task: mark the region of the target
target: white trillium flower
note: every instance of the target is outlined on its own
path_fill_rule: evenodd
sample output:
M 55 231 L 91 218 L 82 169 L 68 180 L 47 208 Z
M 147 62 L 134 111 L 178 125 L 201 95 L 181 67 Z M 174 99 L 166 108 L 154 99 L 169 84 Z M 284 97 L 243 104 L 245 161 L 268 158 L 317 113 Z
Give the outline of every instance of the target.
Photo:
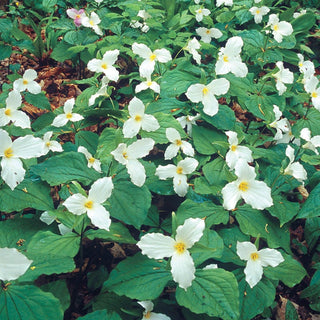
M 166 166 L 158 166 L 155 173 L 159 178 L 161 180 L 165 180 L 169 178 L 173 178 L 173 187 L 175 192 L 181 197 L 185 196 L 187 194 L 188 188 L 187 178 L 187 174 L 191 174 L 195 170 L 198 165 L 198 161 L 193 158 L 187 158 L 178 162 L 177 166 L 170 164 Z
M 88 16 L 82 18 L 81 22 L 84 27 L 88 27 L 93 29 L 95 33 L 101 36 L 104 34 L 98 25 L 101 21 L 101 20 L 98 15 L 94 12 L 91 12 L 90 17 L 86 17 Z
M 200 66 L 201 62 L 201 56 L 198 52 L 197 50 L 200 49 L 201 45 L 198 40 L 195 37 L 188 41 L 187 45 L 184 49 L 188 51 L 193 57 L 193 58 Z
M 64 107 L 63 106 L 64 113 L 62 114 L 57 115 L 52 124 L 53 126 L 57 127 L 61 127 L 67 124 L 68 121 L 75 122 L 76 122 L 81 120 L 85 118 L 82 115 L 75 113 L 72 112 L 75 102 L 75 100 L 73 97 L 65 102 Z
M 9 94 L 6 100 L 6 107 L 0 109 L 0 126 L 4 126 L 8 124 L 10 121 L 16 126 L 23 128 L 30 128 L 31 126 L 29 117 L 22 111 L 18 110 L 22 103 L 22 99 L 20 94 L 18 91 L 14 90 L 9 93 Z
M 151 75 L 154 70 L 156 60 L 157 61 L 161 63 L 165 63 L 172 60 L 172 58 L 170 52 L 166 49 L 157 49 L 153 51 L 147 46 L 144 44 L 139 44 L 135 42 L 132 46 L 132 50 L 134 54 L 136 54 L 142 58 L 145 59 L 141 64 L 139 68 L 140 75 L 143 77 L 148 77 L 146 76 Z
M 103 96 L 108 97 L 109 95 L 107 89 L 108 89 L 108 85 L 110 80 L 106 77 L 108 76 L 103 76 L 103 78 L 101 80 L 101 84 L 102 84 L 99 90 L 89 98 L 89 106 L 92 106 L 95 102 L 95 101 L 98 97 Z
M 243 260 L 247 261 L 246 268 L 245 266 L 244 272 L 246 276 L 246 281 L 252 289 L 262 278 L 263 272 L 263 268 L 268 266 L 275 267 L 284 261 L 284 259 L 279 251 L 272 249 L 266 248 L 258 251 L 255 245 L 250 242 L 241 242 L 237 241 L 237 255 Z
M 195 116 L 192 116 L 190 115 L 178 117 L 176 120 L 178 120 L 183 129 L 184 128 L 186 127 L 188 135 L 192 136 L 192 125 L 196 125 L 196 120 L 200 119 L 201 116 L 198 112 Z
M 2 157 L 1 164 L 2 169 L 1 173 L 1 177 L 9 187 L 13 190 L 19 184 L 23 181 L 25 174 L 25 170 L 23 167 L 23 162 L 19 159 L 29 159 L 42 156 L 43 154 L 43 141 L 39 138 L 35 138 L 31 135 L 24 136 L 18 138 L 12 142 L 11 138 L 7 132 L 1 129 L 0 130 L 0 157 Z
M 320 154 L 316 148 L 320 147 L 320 135 L 315 136 L 311 138 L 311 132 L 309 128 L 303 128 L 300 133 L 300 137 L 306 141 L 307 143 L 303 145 L 302 144 L 302 148 L 308 149 L 313 151 L 318 155 Z
M 262 22 L 263 16 L 267 14 L 270 10 L 268 7 L 264 6 L 260 7 L 255 7 L 255 6 L 251 8 L 250 7 L 249 12 L 254 16 L 254 20 L 256 24 L 258 24 Z
M 225 94 L 229 91 L 230 83 L 226 78 L 219 78 L 221 79 L 216 79 L 210 82 L 208 85 L 198 84 L 191 85 L 187 90 L 186 95 L 188 99 L 195 103 L 199 103 L 201 101 L 204 107 L 203 112 L 210 116 L 213 116 L 218 113 L 218 105 L 219 107 L 218 101 L 214 95 L 220 95 Z
M 289 132 L 291 129 L 289 121 L 286 118 L 280 119 L 282 115 L 282 113 L 277 105 L 273 105 L 273 111 L 275 115 L 275 121 L 269 124 L 269 126 L 276 129 L 276 134 L 274 138 L 277 142 L 277 143 L 281 143 L 279 141 L 283 139 L 285 134 Z
M 97 172 L 101 173 L 101 164 L 100 160 L 94 158 L 90 152 L 84 147 L 83 146 L 79 146 L 77 151 L 85 155 L 86 158 L 88 162 L 88 167 L 91 168 L 95 169 Z
M 226 162 L 230 169 L 232 170 L 236 167 L 235 166 L 239 159 L 243 159 L 247 162 L 252 162 L 253 160 L 252 155 L 252 151 L 247 147 L 243 146 L 239 146 L 238 143 L 237 133 L 232 131 L 227 131 L 225 132 L 228 137 L 228 141 L 230 146 L 229 150 L 226 155 Z
M 148 155 L 153 148 L 154 144 L 154 140 L 150 138 L 144 138 L 133 142 L 129 147 L 124 143 L 120 143 L 116 149 L 111 152 L 114 157 L 116 161 L 126 166 L 131 179 L 132 183 L 140 187 L 144 184 L 146 177 L 145 169 L 143 165 L 139 161 L 138 159 L 142 158 Z
M 235 166 L 235 173 L 238 178 L 237 180 L 227 184 L 222 190 L 223 200 L 223 207 L 227 210 L 231 210 L 235 209 L 237 202 L 242 198 L 246 203 L 250 205 L 255 209 L 262 210 L 269 207 L 273 205 L 273 201 L 271 195 L 271 190 L 265 182 L 255 180 L 256 174 L 254 168 L 249 166 L 247 162 L 243 159 L 239 159 Z
M 305 88 L 306 92 L 310 94 L 311 98 L 311 100 L 315 108 L 320 111 L 320 85 L 318 88 L 319 81 L 315 76 L 311 76 L 305 83 Z
M 204 16 L 206 16 L 210 15 L 211 11 L 210 13 L 210 10 L 204 8 L 200 8 L 195 11 L 196 15 L 196 19 L 199 23 L 200 22 L 202 21 Z
M 167 128 L 166 131 L 166 135 L 167 139 L 172 143 L 166 148 L 164 156 L 165 160 L 169 160 L 176 156 L 178 153 L 179 149 L 181 149 L 183 153 L 189 156 L 193 157 L 194 155 L 194 150 L 192 146 L 189 142 L 180 140 L 182 139 L 179 133 L 176 129 L 172 128 Z
M 151 74 L 148 74 L 144 76 L 146 79 L 146 81 L 142 81 L 141 83 L 136 86 L 135 91 L 137 93 L 141 92 L 142 91 L 146 90 L 149 88 L 154 91 L 154 92 L 159 94 L 160 92 L 160 85 L 156 82 L 151 80 Z
M 305 83 L 313 76 L 314 76 L 315 71 L 315 67 L 313 63 L 310 61 L 304 61 L 304 57 L 302 54 L 298 53 L 297 55 L 299 59 L 299 64 L 298 62 L 299 70 L 303 75 L 304 79 L 304 83 Z
M 111 177 L 105 177 L 99 179 L 93 183 L 87 197 L 79 193 L 74 194 L 65 200 L 63 204 L 68 210 L 70 212 L 76 215 L 81 215 L 86 213 L 90 219 L 93 225 L 101 229 L 109 231 L 111 221 L 109 213 L 102 205 L 111 195 L 113 189 L 113 185 Z
M 18 279 L 21 276 L 28 270 L 33 261 L 28 259 L 25 255 L 20 252 L 15 248 L 10 248 L 4 247 L 6 248 L 0 248 L 0 280 L 5 281 L 9 281 Z
M 287 68 L 284 68 L 283 63 L 282 61 L 278 61 L 276 64 L 276 65 L 279 69 L 279 71 L 272 76 L 276 79 L 276 87 L 279 93 L 279 95 L 281 95 L 285 92 L 287 88 L 285 85 L 286 84 L 292 84 L 294 80 L 294 76 L 292 72 Z
M 272 14 L 269 16 L 269 20 L 267 26 L 267 27 L 270 26 L 272 30 L 272 34 L 273 34 L 275 40 L 279 43 L 281 43 L 283 39 L 283 36 L 288 36 L 292 34 L 293 33 L 293 29 L 291 24 L 285 21 L 280 21 L 277 15 L 276 14 Z
M 241 50 L 243 45 L 243 41 L 241 37 L 235 36 L 236 37 L 229 38 L 224 48 L 220 48 L 218 56 L 218 60 L 215 67 L 215 71 L 217 75 L 222 74 L 226 74 L 230 72 L 234 74 L 237 77 L 244 77 L 248 74 L 248 69 L 245 63 L 242 62 L 240 55 Z
M 171 318 L 165 315 L 160 313 L 156 313 L 152 312 L 154 305 L 151 301 L 138 301 L 137 303 L 143 307 L 144 309 L 143 316 L 142 320 L 170 320 Z
M 215 28 L 211 28 L 209 29 L 204 27 L 200 27 L 196 29 L 196 33 L 202 38 L 200 40 L 206 43 L 210 43 L 212 38 L 218 39 L 219 38 L 223 35 L 221 31 L 219 29 Z
M 171 257 L 171 271 L 174 281 L 178 283 L 180 288 L 186 289 L 191 286 L 193 279 L 195 279 L 195 268 L 193 260 L 188 250 L 187 249 L 191 248 L 195 243 L 199 241 L 203 234 L 205 227 L 205 221 L 199 218 L 190 218 L 185 220 L 184 224 L 179 226 L 176 231 L 176 235 L 175 239 L 172 238 L 159 233 L 150 233 L 143 236 L 137 244 L 138 247 L 142 250 L 142 254 L 146 255 L 150 258 L 155 259 L 162 259 L 166 257 Z
M 302 182 L 307 179 L 307 173 L 303 166 L 298 162 L 294 162 L 294 158 L 295 158 L 294 154 L 294 150 L 289 144 L 286 149 L 286 155 L 289 159 L 290 160 L 289 165 L 285 168 L 284 173 L 286 175 L 290 175 L 300 182 Z
M 63 149 L 59 142 L 58 142 L 54 140 L 50 140 L 50 137 L 51 139 L 53 132 L 51 131 L 49 131 L 45 133 L 43 137 L 43 154 L 47 154 L 50 150 L 54 152 L 62 152 L 63 150 Z
M 216 2 L 216 6 L 218 7 L 222 5 L 228 6 L 232 6 L 233 4 L 233 0 L 217 0 Z
M 119 53 L 119 50 L 115 49 L 115 50 L 106 51 L 102 59 L 97 59 L 95 58 L 89 61 L 87 66 L 90 71 L 98 73 L 103 72 L 108 79 L 112 81 L 118 81 L 119 77 L 119 73 L 113 65 L 117 61 Z
M 297 12 L 293 13 L 293 18 L 297 18 L 302 15 L 305 14 L 306 14 L 307 11 L 305 9 L 301 9 L 303 10 L 300 10 L 300 12 Z
M 148 132 L 155 131 L 160 128 L 160 126 L 157 120 L 154 116 L 143 113 L 145 112 L 145 107 L 142 101 L 136 97 L 135 97 L 129 102 L 128 109 L 130 117 L 124 124 L 123 127 L 123 133 L 125 138 L 131 138 L 137 135 L 141 129 Z
M 13 84 L 13 89 L 19 92 L 27 90 L 31 93 L 34 94 L 39 94 L 41 91 L 41 86 L 35 81 L 33 80 L 37 78 L 37 73 L 34 69 L 29 69 L 24 72 L 24 73 L 23 77 L 14 81 Z

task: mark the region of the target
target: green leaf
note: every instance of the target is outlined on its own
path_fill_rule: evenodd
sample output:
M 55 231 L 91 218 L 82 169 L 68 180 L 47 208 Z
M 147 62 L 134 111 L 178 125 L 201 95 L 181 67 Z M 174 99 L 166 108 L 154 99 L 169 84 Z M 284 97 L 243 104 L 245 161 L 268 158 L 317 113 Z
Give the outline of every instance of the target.
M 78 147 L 81 146 L 85 147 L 93 156 L 95 155 L 98 144 L 98 141 L 99 137 L 96 133 L 89 131 L 79 131 L 75 136 L 75 143 Z
M 52 157 L 40 164 L 31 167 L 31 171 L 35 174 L 40 176 L 42 180 L 46 181 L 51 185 L 57 185 L 70 182 L 73 180 L 79 181 L 85 185 L 89 185 L 92 181 L 96 181 L 100 176 L 94 169 L 88 168 L 86 159 L 84 155 L 80 153 L 76 152 L 66 152 L 62 154 Z
M 294 32 L 292 33 L 296 34 L 302 32 L 306 32 L 310 29 L 312 28 L 316 21 L 315 19 L 315 15 L 312 13 L 308 13 L 301 15 L 292 21 L 291 25 L 292 25 Z
M 12 47 L 8 45 L 0 44 L 0 60 L 3 60 L 10 57 L 12 52 Z
M 70 296 L 68 288 L 65 279 L 60 279 L 62 280 L 53 281 L 41 286 L 41 289 L 46 292 L 51 292 L 55 297 L 59 299 L 62 307 L 64 311 L 69 308 L 70 302 Z
M 49 10 L 53 8 L 57 3 L 59 1 L 55 0 L 43 0 L 42 3 L 43 7 L 47 10 Z
M 319 184 L 310 192 L 309 196 L 303 205 L 297 216 L 297 219 L 306 218 L 311 218 L 320 216 L 320 199 L 319 195 L 320 189 L 320 184 Z
M 212 117 L 207 115 L 201 111 L 201 118 L 212 125 L 216 128 L 220 130 L 234 130 L 234 128 L 236 120 L 235 115 L 232 109 L 225 105 L 219 105 L 219 109 L 217 114 L 213 116 Z
M 320 119 L 320 113 L 317 109 L 313 108 L 311 110 L 310 108 L 306 116 L 300 118 L 295 124 L 292 128 L 292 131 L 295 136 L 300 136 L 300 133 L 303 128 L 309 128 L 313 135 L 319 135 L 320 133 L 320 125 L 319 127 Z
M 118 264 L 116 268 L 110 273 L 109 279 L 105 282 L 102 291 L 112 291 L 119 295 L 124 295 L 132 299 L 145 300 L 151 300 L 155 299 L 160 295 L 167 283 L 172 277 L 170 271 L 166 269 L 167 261 L 151 259 L 138 253 L 135 256 L 127 258 Z
M 51 110 L 51 106 L 48 99 L 45 95 L 44 92 L 42 92 L 38 94 L 32 94 L 28 92 L 24 92 L 24 97 L 27 103 L 31 104 L 36 107 L 40 109 L 49 110 Z
M 287 300 L 285 312 L 285 319 L 288 320 L 299 320 L 299 317 L 297 311 L 293 305 L 290 300 Z
M 238 285 L 236 279 L 233 274 L 222 269 L 218 268 L 219 269 L 201 270 L 197 270 L 191 286 L 185 290 L 177 287 L 176 296 L 177 301 L 180 305 L 189 309 L 193 312 L 197 314 L 205 313 L 213 317 L 219 317 L 225 320 L 238 319 L 239 315 L 239 300 Z
M 51 320 L 53 314 L 56 320 L 63 320 L 63 311 L 58 299 L 54 297 L 51 293 L 42 291 L 38 287 L 30 285 L 20 286 L 10 285 L 5 289 L 0 286 L 0 316 L 1 320 Z
M 109 314 L 107 310 L 100 310 L 90 313 L 83 317 L 79 317 L 78 320 L 98 320 L 96 319 L 103 320 L 121 320 L 120 316 L 116 313 L 114 312 L 110 313 Z

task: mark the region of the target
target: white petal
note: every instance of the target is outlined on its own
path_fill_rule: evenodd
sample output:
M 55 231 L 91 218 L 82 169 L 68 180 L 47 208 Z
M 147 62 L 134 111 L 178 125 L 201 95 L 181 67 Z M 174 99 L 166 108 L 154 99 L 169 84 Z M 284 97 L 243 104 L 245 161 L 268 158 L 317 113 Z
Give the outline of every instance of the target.
M 137 160 L 135 159 L 129 159 L 126 166 L 131 179 L 132 183 L 140 187 L 144 184 L 146 177 L 144 166 Z
M 187 157 L 183 160 L 181 160 L 178 164 L 178 166 L 182 168 L 184 174 L 189 174 L 193 172 L 196 168 L 198 165 L 198 161 L 196 159 Z
M 153 80 L 150 86 L 150 89 L 157 93 L 160 93 L 160 85 L 154 81 Z
M 151 115 L 145 114 L 143 119 L 142 122 L 142 129 L 145 131 L 149 132 L 158 130 L 160 127 L 160 126 L 157 119 L 153 116 Z
M 88 161 L 88 165 L 89 167 L 89 163 L 93 168 L 93 169 L 100 173 L 102 172 L 101 167 L 101 162 L 99 160 L 95 159 L 93 163 L 94 164 L 90 164 Z
M 238 186 L 236 181 L 229 183 L 223 188 L 221 192 L 223 197 L 223 207 L 227 210 L 231 210 L 235 209 L 236 205 L 238 201 L 241 197 L 241 193 L 239 191 Z
M 15 126 L 17 126 L 23 128 L 31 128 L 31 125 L 29 117 L 22 111 L 16 110 L 18 111 L 13 112 L 12 115 L 11 119 Z
M 139 68 L 140 76 L 142 77 L 146 77 L 151 74 L 154 70 L 155 65 L 155 61 L 154 60 L 152 61 L 149 59 L 147 59 L 142 62 Z
M 63 109 L 64 109 L 64 112 L 65 114 L 72 113 L 73 108 L 75 103 L 75 99 L 73 98 L 70 99 L 66 101 L 65 101 Z
M 123 134 L 125 138 L 131 138 L 137 135 L 139 132 L 140 131 L 142 122 L 141 121 L 137 121 L 133 118 L 129 118 L 123 125 Z
M 231 170 L 233 170 L 236 164 L 239 159 L 238 154 L 230 149 L 227 153 L 225 159 L 227 164 Z
M 309 128 L 303 128 L 300 133 L 300 137 L 305 140 L 308 141 L 312 140 L 311 139 L 311 132 Z
M 84 147 L 83 146 L 79 146 L 77 151 L 84 154 L 87 160 L 91 158 L 92 158 L 92 156 L 90 152 Z
M 192 247 L 195 243 L 199 241 L 203 234 L 203 232 L 205 228 L 205 223 L 203 219 L 197 218 L 189 218 L 187 219 L 186 219 L 183 225 L 178 226 L 177 230 L 176 231 L 176 242 L 183 242 L 186 246 L 187 249 Z
M 166 149 L 164 155 L 165 160 L 169 160 L 173 158 L 177 155 L 179 150 L 179 146 L 178 146 L 175 144 L 170 144 Z
M 23 83 L 23 79 L 21 78 L 16 80 L 15 80 L 13 84 L 13 89 L 19 92 L 23 91 L 27 88 L 26 87 Z
M 100 204 L 94 203 L 93 208 L 87 210 L 87 214 L 91 221 L 93 225 L 101 229 L 107 230 L 108 232 L 110 227 L 111 221 L 109 212 Z
M 186 290 L 189 286 L 190 287 L 192 282 L 195 277 L 195 269 L 193 260 L 188 251 L 186 250 L 184 253 L 180 254 L 176 253 L 172 256 L 171 261 L 171 271 L 173 278 L 173 280 L 177 282 L 179 286 L 180 287 Z
M 70 122 L 75 122 L 83 120 L 85 118 L 81 115 L 76 113 L 72 113 L 72 118 L 68 120 L 72 121 Z
M 292 173 L 291 175 L 296 179 L 301 182 L 307 179 L 307 173 L 302 164 L 298 163 L 299 162 L 295 162 L 290 165 L 290 169 L 291 169 Z
M 136 115 L 143 116 L 145 111 L 145 107 L 142 101 L 136 97 L 132 97 L 134 98 L 129 102 L 128 108 L 129 114 L 131 117 L 135 117 Z
M 87 200 L 87 198 L 81 194 L 77 193 L 78 194 L 74 194 L 65 200 L 63 204 L 68 210 L 70 212 L 76 215 L 80 215 L 85 213 L 87 210 L 85 206 L 84 205 Z
M 251 205 L 254 209 L 257 209 L 262 210 L 269 207 L 273 205 L 273 200 L 271 196 L 271 190 L 267 185 L 265 182 L 255 180 L 250 182 L 250 186 L 248 190 L 244 192 L 242 192 L 242 197 L 246 203 Z
M 30 81 L 27 86 L 28 91 L 33 94 L 39 94 L 41 91 L 41 87 L 38 83 L 34 81 Z
M 238 145 L 238 142 L 237 133 L 233 131 L 226 131 L 225 133 L 228 137 L 228 141 L 231 146 L 234 145 Z
M 220 56 L 217 62 L 216 61 L 215 71 L 217 75 L 226 74 L 230 72 L 231 70 L 231 66 L 229 62 L 224 62 L 223 58 L 221 57 L 220 59 Z
M 281 21 L 280 23 L 279 21 L 278 28 L 278 33 L 279 31 L 282 35 L 287 36 L 291 35 L 293 31 L 292 25 L 289 23 L 285 21 Z
M 1 165 L 2 168 L 1 175 L 2 178 L 5 182 L 11 189 L 12 190 L 19 184 L 24 180 L 25 172 L 25 168 L 24 170 L 22 162 L 20 159 L 14 158 L 2 158 Z
M 68 120 L 69 119 L 67 119 L 65 114 L 58 114 L 60 115 L 56 116 L 52 124 L 52 126 L 59 127 L 61 127 L 67 124 Z
M 205 87 L 205 85 L 201 84 L 194 84 L 189 87 L 186 93 L 187 98 L 191 101 L 197 103 L 199 103 L 203 98 L 203 90 Z
M 231 72 L 237 77 L 245 77 L 247 75 L 248 71 L 247 65 L 245 63 L 237 61 L 235 61 L 231 66 Z
M 205 113 L 209 115 L 209 116 L 213 116 L 218 113 L 218 101 L 212 92 L 209 91 L 206 95 L 204 95 L 202 102 L 204 106 L 203 111 Z
M 243 41 L 242 38 L 238 36 L 234 36 L 234 37 L 228 39 L 228 40 L 225 47 L 225 53 L 228 55 L 233 55 L 233 56 L 241 54 L 240 53 L 243 45 Z
M 278 266 L 280 263 L 284 261 L 284 259 L 280 252 L 274 249 L 265 248 L 265 249 L 260 250 L 258 251 L 259 257 L 261 261 L 262 266 L 265 267 L 269 266 L 274 267 Z
M 252 288 L 261 280 L 263 272 L 263 268 L 261 264 L 260 260 L 253 261 L 251 259 L 247 261 L 247 264 L 244 270 L 244 272 L 246 276 L 246 280 L 247 282 L 250 286 Z
M 31 135 L 26 135 L 28 136 L 21 137 L 15 140 L 12 144 L 12 148 L 14 156 L 25 159 L 28 159 L 41 156 L 43 153 L 43 143 L 42 139 L 38 138 L 35 138 Z
M 46 211 L 42 213 L 39 219 L 41 219 L 39 220 L 47 224 L 48 225 L 49 225 L 55 221 L 55 217 L 54 217 L 50 215 L 49 215 L 48 211 Z
M 171 164 L 170 164 L 166 166 L 159 165 L 156 170 L 155 175 L 157 175 L 158 176 L 160 180 L 165 180 L 165 179 L 174 177 L 176 173 L 177 168 L 175 165 Z
M 93 58 L 95 59 L 90 60 L 87 65 L 87 67 L 90 71 L 95 72 L 103 72 L 103 70 L 101 66 L 102 62 L 101 60 L 97 59 Z
M 252 162 L 253 160 L 252 156 L 252 152 L 248 147 L 242 146 L 237 146 L 236 153 L 239 156 L 237 157 L 243 159 L 247 162 Z
M 133 143 L 128 147 L 127 152 L 128 155 L 131 160 L 131 158 L 135 159 L 142 158 L 148 155 L 151 150 L 153 149 L 154 143 L 155 143 L 153 139 L 149 138 L 144 138 L 139 140 L 138 140 Z
M 19 92 L 15 90 L 14 90 L 10 92 L 6 100 L 6 106 L 10 108 L 11 110 L 14 109 L 16 110 L 17 109 L 21 106 L 22 102 L 22 98 Z
M 136 86 L 135 91 L 137 93 L 138 93 L 142 91 L 146 90 L 150 87 L 145 83 L 147 82 L 142 82 Z
M 5 130 L 1 129 L 0 130 L 0 139 L 1 143 L 0 146 L 0 156 L 4 156 L 4 151 L 12 146 L 12 141 L 9 135 Z
M 187 193 L 189 185 L 188 186 L 187 180 L 187 176 L 183 174 L 175 174 L 173 178 L 173 186 L 174 190 L 180 197 L 184 197 Z
M 177 140 L 181 140 L 181 137 L 179 132 L 174 128 L 167 128 L 166 131 L 166 136 L 169 141 L 173 143 Z
M 29 69 L 25 71 L 23 77 L 23 79 L 29 81 L 27 82 L 32 81 L 37 78 L 37 73 L 36 71 L 32 69 Z
M 243 242 L 241 242 L 237 241 L 237 254 L 240 258 L 242 260 L 246 260 L 246 261 L 250 260 L 252 252 L 253 253 L 257 253 L 258 250 L 257 250 L 256 246 L 252 243 L 247 241 Z
M 109 79 L 113 81 L 118 81 L 119 77 L 119 72 L 116 68 L 112 66 L 108 66 L 108 68 L 102 71 L 104 72 L 104 73 L 107 77 Z
M 236 164 L 235 169 L 235 174 L 242 180 L 254 180 L 256 176 L 256 174 L 254 168 L 248 165 L 248 164 L 245 160 L 241 159 L 240 159 L 238 163 Z
M 145 59 L 148 59 L 152 53 L 152 51 L 144 44 L 133 43 L 132 48 L 133 53 L 136 54 Z
M 0 109 L 0 126 L 4 126 L 8 124 L 11 120 L 11 117 L 7 116 L 5 113 L 6 109 L 2 108 L 4 109 Z
M 113 189 L 113 185 L 112 178 L 110 177 L 104 177 L 95 181 L 91 187 L 91 188 L 88 194 L 88 199 L 93 201 L 94 202 L 102 204 L 103 203 L 110 197 Z
M 294 160 L 294 150 L 289 144 L 286 149 L 286 153 L 285 151 L 287 157 L 289 158 L 291 164 Z
M 137 301 L 137 303 L 141 305 L 145 310 L 145 312 L 149 312 L 153 310 L 154 306 L 154 304 L 150 301 Z
M 221 79 L 216 79 L 210 82 L 207 87 L 208 87 L 209 91 L 212 91 L 214 95 L 219 95 L 226 94 L 228 91 L 230 86 L 230 82 L 227 79 L 223 78 L 219 78 Z
M 165 63 L 172 60 L 172 58 L 170 52 L 166 49 L 156 49 L 154 52 L 154 53 L 156 56 L 157 61 L 162 62 L 160 63 Z
M 125 159 L 123 154 L 127 152 L 127 148 L 126 144 L 122 143 L 120 143 L 116 149 L 111 152 L 112 155 L 114 156 L 115 160 L 124 165 L 128 164 L 127 163 L 127 159 Z
M 58 226 L 59 231 L 61 235 L 65 235 L 65 234 L 73 232 L 72 231 L 72 229 L 67 227 L 61 223 L 59 223 Z
M 181 148 L 183 153 L 189 156 L 193 157 L 194 155 L 194 150 L 192 146 L 189 142 L 183 141 L 182 142 Z

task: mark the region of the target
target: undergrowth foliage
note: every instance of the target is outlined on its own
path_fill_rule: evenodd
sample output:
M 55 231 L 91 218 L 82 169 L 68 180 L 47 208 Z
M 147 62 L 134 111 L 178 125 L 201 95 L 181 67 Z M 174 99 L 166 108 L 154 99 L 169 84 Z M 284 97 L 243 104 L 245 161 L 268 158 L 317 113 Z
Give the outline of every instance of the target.
M 273 317 L 280 300 L 285 319 L 298 319 L 297 305 L 302 305 L 310 313 L 320 313 L 319 289 L 320 285 L 320 197 L 319 153 L 320 139 L 319 31 L 319 12 L 312 1 L 234 0 L 140 0 L 36 1 L 28 0 L 9 3 L 0 14 L 0 59 L 9 64 L 0 96 L 0 146 L 1 168 L 0 191 L 0 319 L 55 319 L 136 319 L 219 319 L 229 320 Z M 72 65 L 78 77 L 63 84 L 75 84 L 80 88 L 75 96 L 63 98 L 59 108 L 52 108 L 50 93 L 43 90 L 43 82 L 37 79 L 42 67 L 48 63 L 52 66 Z M 21 54 L 36 63 L 38 68 L 9 63 L 13 54 Z M 36 112 L 30 115 L 30 105 Z M 294 232 L 300 228 L 305 234 Z

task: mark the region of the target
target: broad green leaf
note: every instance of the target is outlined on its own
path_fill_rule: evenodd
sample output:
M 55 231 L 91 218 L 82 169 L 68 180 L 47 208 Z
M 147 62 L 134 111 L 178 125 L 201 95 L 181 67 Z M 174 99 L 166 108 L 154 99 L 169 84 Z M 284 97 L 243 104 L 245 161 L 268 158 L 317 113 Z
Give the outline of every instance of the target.
M 124 295 L 132 299 L 145 300 L 151 300 L 155 299 L 160 295 L 167 283 L 172 277 L 170 271 L 166 269 L 167 262 L 164 260 L 159 260 L 151 259 L 138 253 L 135 256 L 127 258 L 118 264 L 114 270 L 110 274 L 109 279 L 105 282 L 102 290 L 112 291 L 119 295 Z
M 318 135 L 320 134 L 320 125 L 319 127 L 320 119 L 320 112 L 313 108 L 309 109 L 307 115 L 300 118 L 295 124 L 292 128 L 293 133 L 296 137 L 300 136 L 300 133 L 303 128 L 309 128 L 313 135 L 313 136 Z
M 41 286 L 41 289 L 46 292 L 50 292 L 57 298 L 58 298 L 64 311 L 69 308 L 70 302 L 70 294 L 65 279 L 61 279 L 59 280 L 50 282 Z
M 290 300 L 287 300 L 285 312 L 285 319 L 288 320 L 299 320 L 299 317 L 296 308 L 295 308 Z
M 78 147 L 81 146 L 85 147 L 94 157 L 97 149 L 99 136 L 95 133 L 90 131 L 79 131 L 75 136 L 75 143 Z
M 3 60 L 10 57 L 12 52 L 12 47 L 8 45 L 0 44 L 0 60 Z
M 320 189 L 320 184 L 319 184 L 310 192 L 309 196 L 303 205 L 297 216 L 298 219 L 305 218 L 311 218 L 320 216 L 320 199 L 319 195 Z
M 220 130 L 234 130 L 234 128 L 236 120 L 235 115 L 231 108 L 225 105 L 219 105 L 219 109 L 217 114 L 211 117 L 202 112 L 201 113 L 201 118 L 212 125 L 216 128 Z
M 189 309 L 193 312 L 197 314 L 205 313 L 213 317 L 219 317 L 225 320 L 238 319 L 239 315 L 239 305 L 238 298 L 239 300 L 238 285 L 236 279 L 233 274 L 222 269 L 218 268 L 219 269 L 201 270 L 197 270 L 191 286 L 185 290 L 177 287 L 176 296 L 177 301 L 180 305 Z
M 59 1 L 55 0 L 43 0 L 42 3 L 43 7 L 47 10 L 49 10 L 53 8 L 57 3 Z
M 255 94 L 257 95 L 251 95 L 244 101 L 245 103 L 246 108 L 255 116 L 267 121 L 270 122 L 274 119 L 273 105 L 273 101 L 269 96 L 263 95 L 259 95 Z
M 98 320 L 96 319 L 103 320 L 121 320 L 120 316 L 116 313 L 114 312 L 110 313 L 109 314 L 107 310 L 100 310 L 90 313 L 83 317 L 78 318 L 78 320 Z
M 317 245 L 317 242 L 320 237 L 320 217 L 316 217 L 312 218 L 308 218 L 305 223 L 304 230 L 304 234 L 309 250 L 313 250 L 314 246 Z
M 38 94 L 32 94 L 28 92 L 25 92 L 24 95 L 26 102 L 40 109 L 51 110 L 51 106 L 48 99 L 43 92 L 42 92 Z
M 146 113 L 148 114 L 152 114 L 160 112 L 166 113 L 167 114 L 173 110 L 179 109 L 183 110 L 186 106 L 185 102 L 180 101 L 175 98 L 162 98 L 155 101 L 153 101 L 148 105 L 146 107 Z
M 306 32 L 310 29 L 312 28 L 315 23 L 315 15 L 311 13 L 307 13 L 302 15 L 301 15 L 293 20 L 292 23 L 291 23 L 295 34 L 302 32 Z

